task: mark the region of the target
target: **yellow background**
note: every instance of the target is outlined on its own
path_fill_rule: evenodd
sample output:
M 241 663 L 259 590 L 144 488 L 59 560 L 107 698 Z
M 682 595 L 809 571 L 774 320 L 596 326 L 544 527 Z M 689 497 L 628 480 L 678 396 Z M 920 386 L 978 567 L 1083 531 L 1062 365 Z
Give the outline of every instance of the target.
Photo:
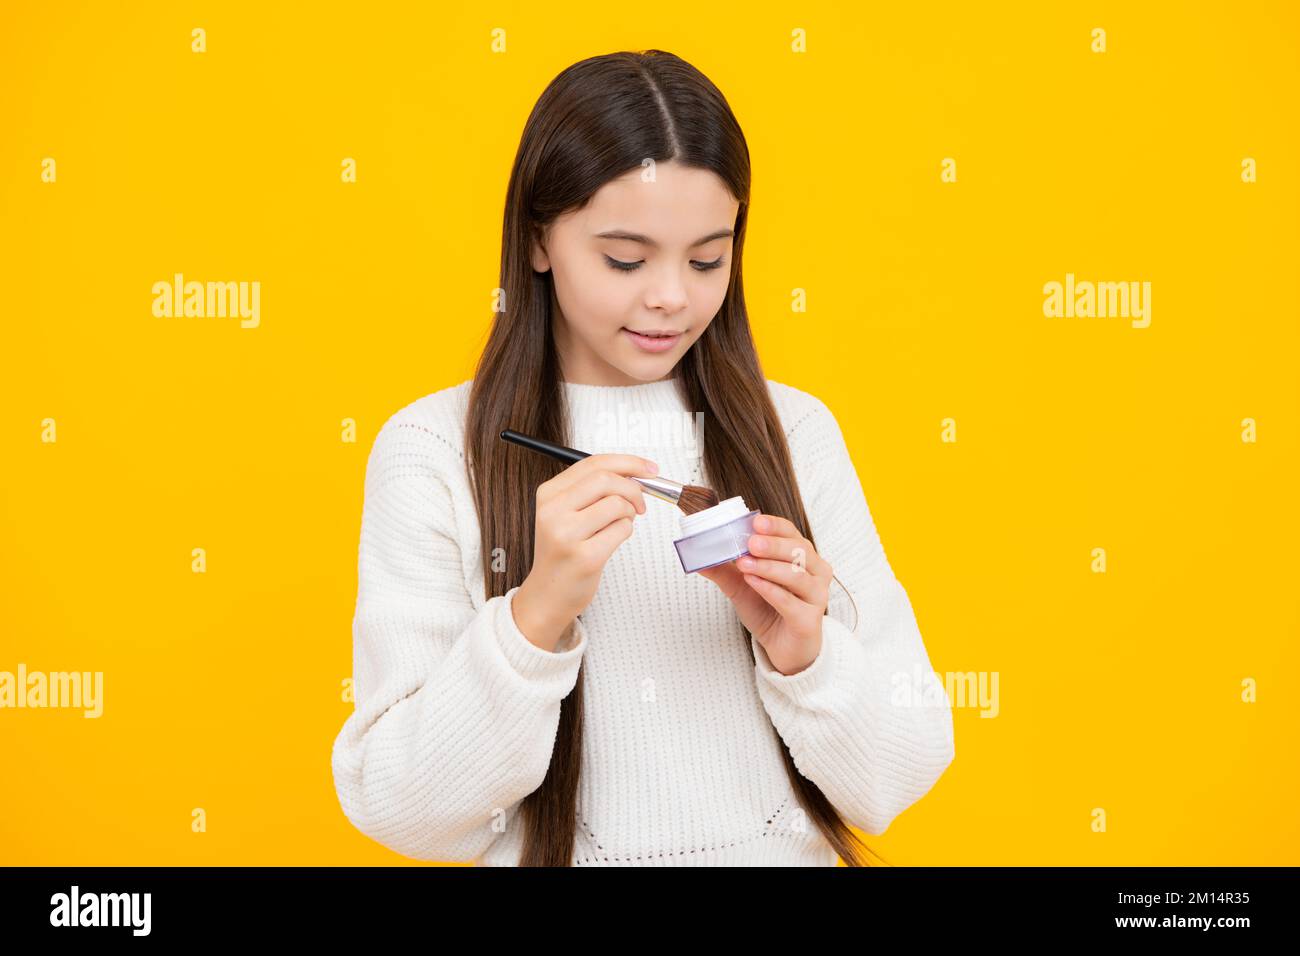
M 893 568 L 910 593 L 935 670 L 998 672 L 999 716 L 955 707 L 957 759 L 936 787 L 870 845 L 904 864 L 1300 864 L 1297 794 L 1297 496 L 1300 30 L 1292 3 L 944 5 L 766 4 L 736 12 L 719 4 L 307 4 L 6 2 L 0 15 L 0 275 L 3 299 L 0 670 L 103 670 L 105 715 L 89 721 L 76 710 L 0 710 L 0 861 L 10 864 L 354 864 L 411 862 L 357 833 L 339 811 L 329 749 L 346 716 L 363 472 L 372 438 L 387 416 L 415 398 L 470 377 L 490 319 L 506 180 L 528 110 L 559 69 L 598 52 L 659 47 L 689 59 L 723 89 L 745 130 L 755 166 L 745 288 L 766 374 L 823 398 L 842 424 Z M 261 282 L 261 323 L 152 317 L 152 284 L 172 277 Z M 1042 285 L 1076 278 L 1152 282 L 1152 322 L 1044 318 Z M 208 573 L 191 573 L 191 548 L 207 548 Z M 343 157 L 357 159 L 358 183 L 339 181 Z M 207 29 L 207 53 L 191 53 L 191 28 Z M 957 160 L 957 183 L 939 181 L 943 157 Z M 790 312 L 793 288 L 807 289 L 808 312 Z M 58 443 L 39 441 L 44 418 L 57 420 Z M 1242 419 L 1258 421 L 1258 443 L 1241 442 Z M 1106 548 L 1108 572 L 1091 572 L 1092 548 Z M 807 30 L 807 53 L 790 52 L 792 29 Z M 1090 51 L 1092 28 L 1107 30 L 1107 52 Z M 57 160 L 57 183 L 40 181 L 43 158 Z M 1258 161 L 1258 183 L 1240 180 L 1246 156 Z M 206 809 L 207 832 L 191 832 L 192 808 Z M 1258 702 L 1241 702 L 1242 679 L 1257 681 Z M 506 30 L 507 52 L 491 52 L 492 29 Z M 940 442 L 943 419 L 956 421 L 958 441 Z M 358 422 L 356 443 L 340 440 L 343 419 Z M 1092 832 L 1092 809 L 1106 810 L 1107 832 Z

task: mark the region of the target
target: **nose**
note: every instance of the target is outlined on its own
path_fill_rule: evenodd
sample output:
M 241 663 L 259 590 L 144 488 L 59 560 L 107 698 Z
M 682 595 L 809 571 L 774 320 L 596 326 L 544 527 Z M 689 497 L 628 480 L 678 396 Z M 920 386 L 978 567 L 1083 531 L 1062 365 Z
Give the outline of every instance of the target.
M 646 306 L 658 310 L 670 315 L 676 314 L 687 307 L 688 299 L 682 275 L 672 268 L 668 267 L 660 271 L 647 292 Z

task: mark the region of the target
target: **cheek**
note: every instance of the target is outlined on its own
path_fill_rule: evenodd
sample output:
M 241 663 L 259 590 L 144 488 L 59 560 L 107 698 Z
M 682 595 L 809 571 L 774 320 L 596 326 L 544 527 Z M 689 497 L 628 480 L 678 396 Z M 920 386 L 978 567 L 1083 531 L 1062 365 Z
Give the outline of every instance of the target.
M 567 318 L 575 325 L 594 332 L 616 330 L 623 325 L 629 303 L 635 298 L 631 283 L 618 281 L 621 277 L 603 264 L 592 267 L 581 267 L 556 274 L 556 293 Z
M 716 316 L 724 301 L 729 287 L 728 277 L 724 275 L 716 284 L 702 290 L 693 298 L 694 320 L 704 325 Z

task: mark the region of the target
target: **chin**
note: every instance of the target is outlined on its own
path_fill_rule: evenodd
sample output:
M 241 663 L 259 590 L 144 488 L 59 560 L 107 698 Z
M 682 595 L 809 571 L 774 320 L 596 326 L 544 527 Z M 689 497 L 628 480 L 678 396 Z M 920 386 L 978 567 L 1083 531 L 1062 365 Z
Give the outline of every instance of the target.
M 671 366 L 665 365 L 655 369 L 648 369 L 644 368 L 623 370 L 628 377 L 636 380 L 641 383 L 646 384 L 662 379 L 670 372 Z

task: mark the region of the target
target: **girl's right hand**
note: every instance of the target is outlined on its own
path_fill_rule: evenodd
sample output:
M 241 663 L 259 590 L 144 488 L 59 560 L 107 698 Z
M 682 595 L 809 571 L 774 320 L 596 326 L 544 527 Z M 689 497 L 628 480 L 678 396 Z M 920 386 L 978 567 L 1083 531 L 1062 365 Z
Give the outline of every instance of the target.
M 533 644 L 552 651 L 577 615 L 587 607 L 595 595 L 604 566 L 615 549 L 632 534 L 634 516 L 646 512 L 643 488 L 628 475 L 643 477 L 657 474 L 657 464 L 637 456 L 622 454 L 593 454 L 570 466 L 537 488 L 533 563 L 530 572 L 512 600 L 516 625 Z

